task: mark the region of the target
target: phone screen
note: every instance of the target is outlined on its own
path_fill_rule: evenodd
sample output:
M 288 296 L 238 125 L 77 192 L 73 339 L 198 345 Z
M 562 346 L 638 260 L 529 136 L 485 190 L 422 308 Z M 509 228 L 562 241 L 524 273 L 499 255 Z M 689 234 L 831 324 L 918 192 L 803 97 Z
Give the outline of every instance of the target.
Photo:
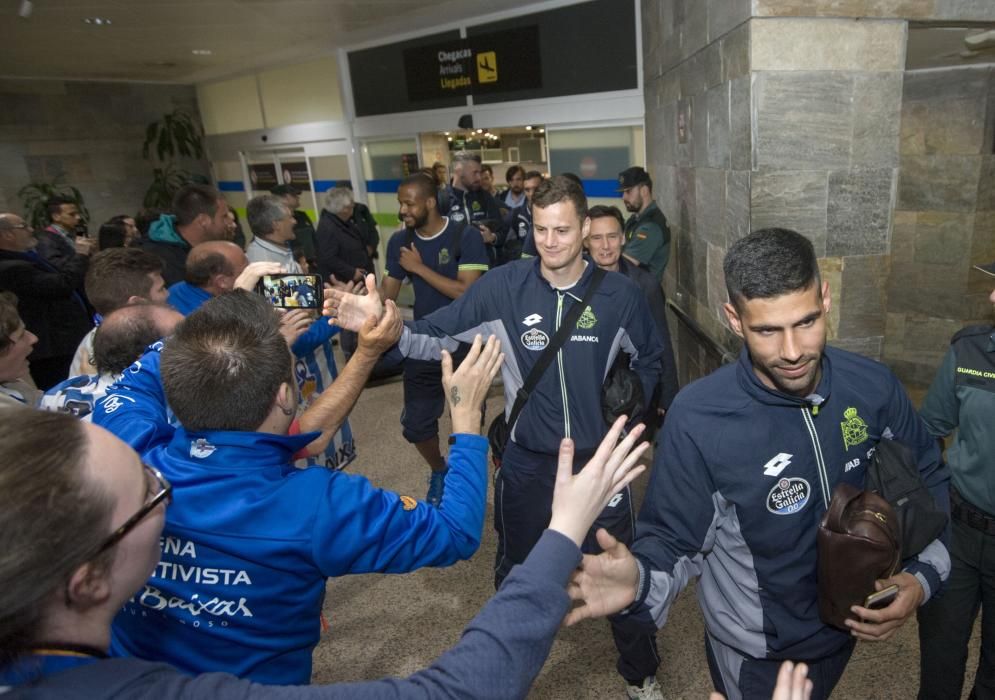
M 285 308 L 320 309 L 322 305 L 322 287 L 319 275 L 299 274 L 264 275 L 257 286 L 257 292 L 261 293 L 274 307 Z

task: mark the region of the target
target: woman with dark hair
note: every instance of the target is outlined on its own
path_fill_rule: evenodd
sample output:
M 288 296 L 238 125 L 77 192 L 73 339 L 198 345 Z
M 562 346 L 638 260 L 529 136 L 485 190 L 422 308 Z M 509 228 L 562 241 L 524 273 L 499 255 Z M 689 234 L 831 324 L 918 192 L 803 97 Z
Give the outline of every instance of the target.
M 550 526 L 525 563 L 513 570 L 500 591 L 469 624 L 458 644 L 429 667 L 410 677 L 321 687 L 266 687 L 219 672 L 190 677 L 167 665 L 135 658 L 108 658 L 112 619 L 157 568 L 166 507 L 173 489 L 160 472 L 144 464 L 130 447 L 106 430 L 63 414 L 12 408 L 0 412 L 0 692 L 10 688 L 4 698 L 213 698 L 440 698 L 444 697 L 523 698 L 543 663 L 570 603 L 564 585 L 581 558 L 579 547 L 592 522 L 613 497 L 644 469 L 635 464 L 649 443 L 633 448 L 642 431 L 641 425 L 617 445 L 625 420 L 618 421 L 582 472 L 572 475 L 573 443 L 563 440 Z
M 98 246 L 100 251 L 115 247 L 128 247 L 134 245 L 140 236 L 135 223 L 135 219 L 126 215 L 117 215 L 101 225 L 98 234 Z

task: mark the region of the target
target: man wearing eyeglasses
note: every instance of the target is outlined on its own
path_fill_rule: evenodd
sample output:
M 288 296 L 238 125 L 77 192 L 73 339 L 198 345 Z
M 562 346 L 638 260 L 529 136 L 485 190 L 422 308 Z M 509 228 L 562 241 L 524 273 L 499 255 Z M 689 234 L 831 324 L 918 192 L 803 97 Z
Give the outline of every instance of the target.
M 37 243 L 30 228 L 21 217 L 11 213 L 0 213 L 0 289 L 12 292 L 18 297 L 18 311 L 25 327 L 39 339 L 31 356 L 31 376 L 39 389 L 46 390 L 66 378 L 73 356 L 80 342 L 93 326 L 86 304 L 80 293 L 89 261 L 90 243 L 77 242 L 75 256 L 67 259 L 59 269 L 43 259 L 35 250 Z

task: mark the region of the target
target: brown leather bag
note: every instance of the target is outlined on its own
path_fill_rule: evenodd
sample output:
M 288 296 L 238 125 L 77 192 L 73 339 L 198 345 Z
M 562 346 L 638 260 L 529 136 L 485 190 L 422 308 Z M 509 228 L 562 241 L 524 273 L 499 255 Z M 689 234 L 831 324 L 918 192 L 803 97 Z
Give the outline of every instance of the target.
M 826 624 L 845 629 L 844 620 L 854 616 L 850 610 L 852 605 L 862 605 L 866 597 L 875 591 L 874 580 L 891 577 L 897 570 L 901 561 L 901 537 L 898 520 L 890 504 L 874 492 L 860 490 L 849 484 L 841 483 L 834 489 L 830 506 L 820 524 L 818 534 L 818 589 L 820 618 Z

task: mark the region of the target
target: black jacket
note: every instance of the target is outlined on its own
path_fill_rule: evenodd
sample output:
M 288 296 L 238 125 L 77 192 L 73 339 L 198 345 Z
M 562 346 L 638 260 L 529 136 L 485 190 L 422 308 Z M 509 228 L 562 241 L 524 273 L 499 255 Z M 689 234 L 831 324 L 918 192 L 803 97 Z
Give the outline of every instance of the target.
M 361 232 L 352 224 L 324 210 L 321 214 L 315 236 L 319 274 L 325 282 L 329 282 L 331 274 L 341 281 L 351 281 L 357 269 L 362 269 L 372 273 L 374 269 Z
M 13 292 L 18 298 L 18 312 L 27 329 L 39 338 L 31 357 L 43 359 L 73 355 L 83 337 L 94 326 L 82 296 L 78 291 L 82 286 L 89 260 L 87 256 L 76 255 L 65 260 L 61 269 L 57 269 L 35 253 L 18 253 L 0 250 L 0 290 Z

